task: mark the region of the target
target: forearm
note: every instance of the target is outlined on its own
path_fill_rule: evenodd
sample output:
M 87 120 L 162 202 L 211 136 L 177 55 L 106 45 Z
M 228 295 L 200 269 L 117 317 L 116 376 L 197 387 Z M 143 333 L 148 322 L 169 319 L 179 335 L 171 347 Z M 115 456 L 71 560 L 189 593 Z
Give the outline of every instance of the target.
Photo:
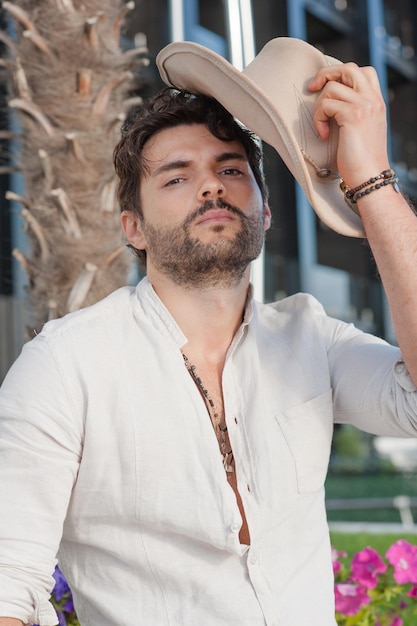
M 405 199 L 390 186 L 371 193 L 358 201 L 358 207 L 364 226 L 388 299 L 397 340 L 410 374 L 416 384 L 417 382 L 417 266 L 417 217 Z
M 0 617 L 0 626 L 24 626 L 23 622 L 18 619 L 14 618 L 6 617 Z

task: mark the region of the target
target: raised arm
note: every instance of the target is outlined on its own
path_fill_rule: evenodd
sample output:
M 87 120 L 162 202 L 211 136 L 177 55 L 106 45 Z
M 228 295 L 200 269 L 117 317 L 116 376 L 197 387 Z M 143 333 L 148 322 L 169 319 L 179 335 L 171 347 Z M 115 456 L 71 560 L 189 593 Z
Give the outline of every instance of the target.
M 326 138 L 329 132 L 329 120 L 334 119 L 339 127 L 338 168 L 347 186 L 353 190 L 386 171 L 390 169 L 387 151 L 386 111 L 376 72 L 372 67 L 359 67 L 354 63 L 323 68 L 311 82 L 309 88 L 314 91 L 321 90 L 315 110 L 315 125 L 321 137 Z M 388 183 L 361 195 L 363 191 L 386 179 L 382 178 L 361 188 L 356 194 L 354 206 L 360 215 L 388 298 L 397 339 L 405 361 L 413 381 L 417 384 L 417 216 L 395 184 Z

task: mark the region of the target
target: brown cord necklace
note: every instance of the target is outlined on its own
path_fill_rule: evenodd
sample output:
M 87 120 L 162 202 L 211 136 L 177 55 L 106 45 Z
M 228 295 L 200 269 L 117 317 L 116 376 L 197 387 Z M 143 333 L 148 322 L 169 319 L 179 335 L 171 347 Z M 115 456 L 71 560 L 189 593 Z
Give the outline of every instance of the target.
M 188 371 L 200 392 L 204 401 L 217 438 L 223 463 L 226 473 L 230 474 L 234 472 L 234 460 L 229 438 L 227 427 L 224 417 L 222 417 L 216 408 L 213 400 L 198 374 L 195 366 L 191 363 L 186 355 L 182 352 L 185 365 Z

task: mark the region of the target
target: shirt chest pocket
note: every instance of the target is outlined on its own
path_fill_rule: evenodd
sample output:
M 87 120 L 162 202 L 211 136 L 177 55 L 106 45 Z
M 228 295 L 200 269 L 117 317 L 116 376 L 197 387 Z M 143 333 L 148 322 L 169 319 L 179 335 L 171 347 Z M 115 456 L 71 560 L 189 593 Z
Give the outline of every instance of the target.
M 276 416 L 277 420 L 294 462 L 298 490 L 300 494 L 314 492 L 323 487 L 326 477 L 330 455 L 333 430 L 333 416 L 332 393 L 330 390 L 307 402 L 289 409 Z

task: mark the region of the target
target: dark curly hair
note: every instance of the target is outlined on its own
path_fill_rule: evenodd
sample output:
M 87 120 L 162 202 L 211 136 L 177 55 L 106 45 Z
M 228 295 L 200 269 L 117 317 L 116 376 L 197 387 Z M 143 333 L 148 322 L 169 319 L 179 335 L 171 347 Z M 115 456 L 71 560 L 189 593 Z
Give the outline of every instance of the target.
M 267 201 L 268 193 L 262 167 L 262 153 L 256 136 L 249 130 L 241 125 L 221 104 L 211 97 L 192 94 L 188 92 L 165 88 L 149 100 L 147 104 L 131 109 L 121 129 L 121 138 L 114 151 L 114 166 L 119 179 L 117 196 L 121 211 L 128 210 L 133 211 L 139 218 L 143 217 L 140 201 L 140 184 L 142 176 L 147 172 L 147 166 L 142 154 L 143 149 L 148 140 L 161 130 L 181 125 L 204 124 L 213 135 L 223 141 L 239 141 L 245 150 L 251 168 L 262 195 L 263 201 Z M 143 263 L 147 254 L 142 250 L 134 250 Z

